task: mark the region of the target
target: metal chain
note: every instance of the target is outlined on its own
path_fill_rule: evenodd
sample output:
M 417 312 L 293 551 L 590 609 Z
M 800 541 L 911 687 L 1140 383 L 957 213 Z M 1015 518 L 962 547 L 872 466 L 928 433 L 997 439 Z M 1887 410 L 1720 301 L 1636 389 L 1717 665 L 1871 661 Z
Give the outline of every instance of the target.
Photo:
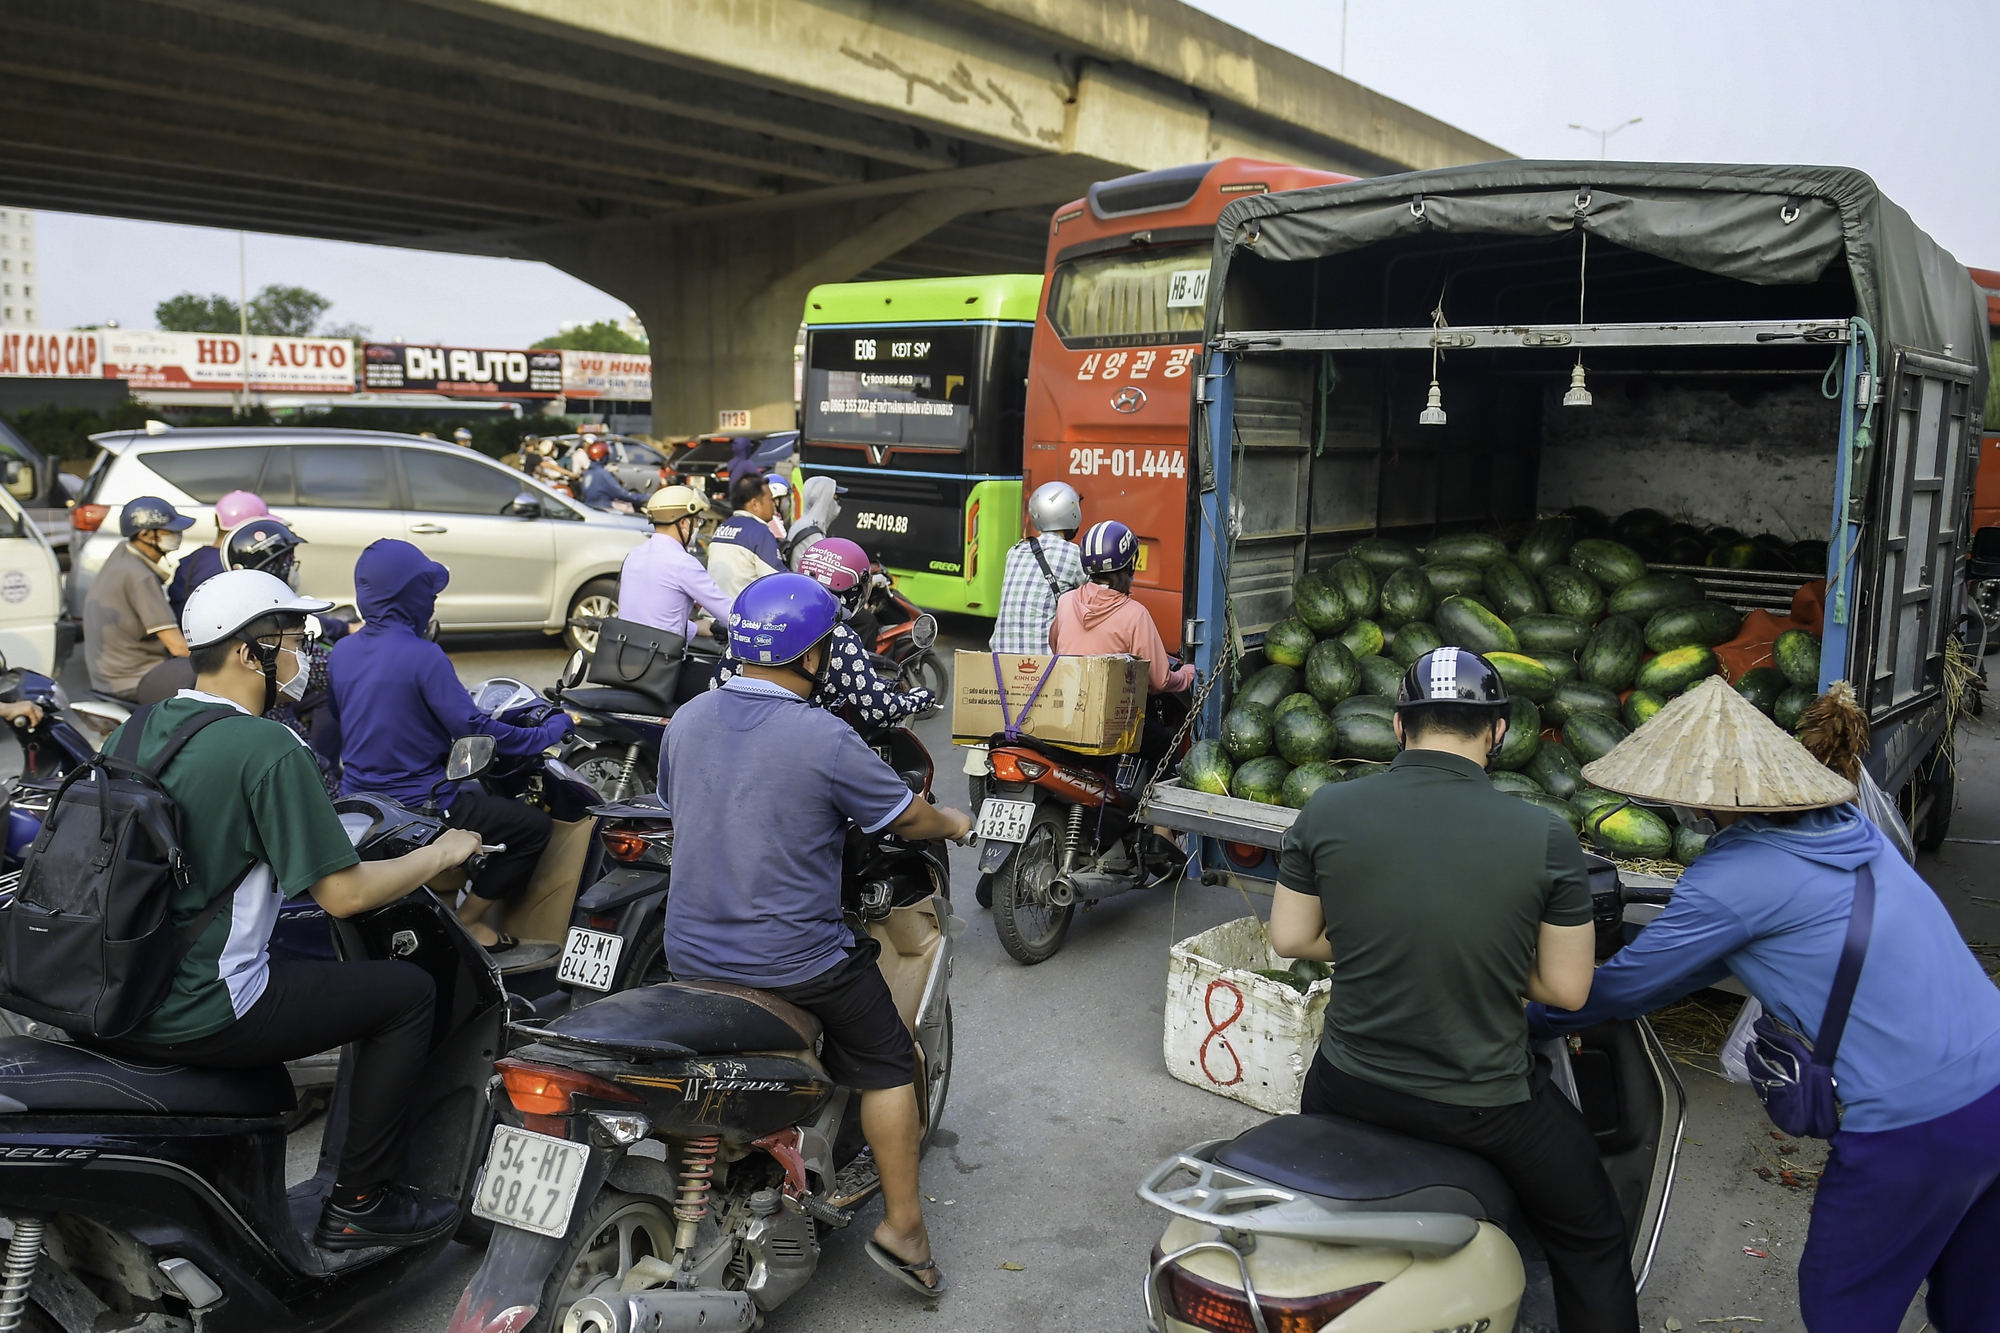
M 1205 701 L 1213 686 L 1223 677 L 1233 658 L 1233 648 L 1225 642 L 1220 658 L 1206 680 L 1202 681 L 1196 691 L 1183 724 L 1173 738 L 1145 791 L 1140 796 L 1141 809 L 1150 802 L 1154 792 L 1164 779 L 1174 757 L 1179 753 L 1181 745 L 1201 716 Z

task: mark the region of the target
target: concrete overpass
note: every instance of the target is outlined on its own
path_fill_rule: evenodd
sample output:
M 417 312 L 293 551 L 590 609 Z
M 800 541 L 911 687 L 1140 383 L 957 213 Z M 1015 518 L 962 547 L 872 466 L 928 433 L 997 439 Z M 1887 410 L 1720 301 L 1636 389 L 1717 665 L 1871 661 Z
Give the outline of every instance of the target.
M 655 358 L 655 428 L 663 433 L 714 429 L 719 409 L 751 408 L 757 427 L 790 425 L 792 337 L 808 287 L 822 281 L 1039 269 L 1050 209 L 1107 176 L 1240 154 L 1370 174 L 1491 159 L 1504 152 L 1171 0 L 342 0 L 0 0 L 0 198 L 23 206 L 545 260 L 628 302 L 648 326 Z

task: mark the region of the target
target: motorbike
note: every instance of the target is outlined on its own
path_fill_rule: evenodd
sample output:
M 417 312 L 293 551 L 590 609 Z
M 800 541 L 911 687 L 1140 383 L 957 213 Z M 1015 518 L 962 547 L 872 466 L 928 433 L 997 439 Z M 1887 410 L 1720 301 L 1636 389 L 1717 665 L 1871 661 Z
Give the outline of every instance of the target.
M 818 1266 L 821 1228 L 845 1227 L 880 1184 L 860 1131 L 859 1096 L 830 1082 L 812 1052 L 820 1027 L 810 1015 L 765 992 L 726 983 L 668 981 L 612 993 L 545 1024 L 514 1024 L 520 1044 L 497 1066 L 504 1095 L 473 1212 L 497 1224 L 483 1264 L 464 1292 L 448 1326 L 453 1333 L 744 1333 L 802 1288 Z M 847 919 L 882 942 L 881 965 L 916 1040 L 925 1143 L 935 1134 L 949 1090 L 953 1044 L 949 988 L 954 940 L 962 933 L 935 861 L 866 880 L 843 877 Z
M 1340 1116 L 1295 1114 L 1269 1120 L 1232 1139 L 1200 1143 L 1162 1162 L 1139 1184 L 1139 1196 L 1172 1216 L 1151 1258 L 1142 1293 L 1150 1333 L 1195 1333 L 1208 1329 L 1317 1329 L 1335 1320 L 1349 1333 L 1407 1333 L 1411 1328 L 1504 1331 L 1555 1324 L 1553 1294 L 1539 1246 L 1522 1220 L 1512 1191 L 1491 1164 L 1469 1152 Z M 1624 1214 L 1635 1280 L 1644 1289 L 1667 1213 L 1686 1117 L 1686 1094 L 1671 1061 L 1646 1020 L 1605 1022 L 1563 1039 L 1533 1043 L 1550 1079 L 1582 1112 L 1596 1136 L 1599 1154 Z M 1589 855 L 1600 960 L 1625 944 L 1624 903 L 1659 903 L 1667 894 L 1622 885 L 1614 863 Z
M 678 707 L 706 690 L 721 662 L 724 646 L 703 635 L 688 641 L 672 699 L 631 688 L 584 684 L 589 658 L 580 650 L 572 654 L 558 682 L 547 691 L 547 698 L 569 709 L 578 719 L 576 730 L 563 749 L 562 760 L 579 772 L 605 803 L 617 803 L 638 796 L 654 787 L 667 723 Z M 594 619 L 578 618 L 577 624 L 590 619 L 589 628 L 594 635 L 597 625 Z
M 931 691 L 940 699 L 948 697 L 949 683 L 946 669 L 933 652 L 937 634 L 937 619 L 916 607 L 896 587 L 892 577 L 873 564 L 870 594 L 853 619 L 854 627 L 872 653 L 886 659 L 898 669 L 911 666 L 904 678 Z
M 1113 895 L 1176 880 L 1184 860 L 1167 869 L 1148 868 L 1140 851 L 1148 828 L 1134 821 L 1141 797 L 1155 767 L 1136 754 L 1090 757 L 1022 735 L 1014 739 L 996 733 L 970 783 L 977 806 L 976 828 L 982 842 L 976 900 L 992 909 L 996 932 L 1006 953 L 1026 966 L 1046 961 L 1060 950 L 1079 902 L 1087 908 Z M 1178 727 L 1186 709 L 1174 696 L 1156 695 L 1147 700 L 1148 719 L 1158 726 Z
M 422 1246 L 333 1252 L 315 1246 L 312 1232 L 339 1163 L 351 1066 L 343 1059 L 315 1177 L 286 1189 L 286 1119 L 296 1102 L 283 1066 L 238 1070 L 204 1069 L 103 1055 L 84 1046 L 17 1035 L 0 1037 L 0 1211 L 12 1225 L 0 1295 L 0 1330 L 120 1328 L 167 1333 L 255 1333 L 326 1328 L 415 1276 L 451 1242 L 449 1236 Z M 341 959 L 404 959 L 426 969 L 437 984 L 433 1047 L 408 1120 L 410 1183 L 436 1196 L 469 1200 L 494 1113 L 489 1088 L 504 1036 L 507 1001 L 490 957 L 431 891 L 421 888 L 397 902 L 329 925 L 333 950 Z M 337 801 L 336 811 L 364 860 L 395 857 L 427 845 L 446 830 L 443 821 L 376 795 Z M 452 770 L 464 777 L 477 772 L 475 752 L 454 747 Z M 459 1236 L 477 1239 L 485 1224 L 464 1221 Z

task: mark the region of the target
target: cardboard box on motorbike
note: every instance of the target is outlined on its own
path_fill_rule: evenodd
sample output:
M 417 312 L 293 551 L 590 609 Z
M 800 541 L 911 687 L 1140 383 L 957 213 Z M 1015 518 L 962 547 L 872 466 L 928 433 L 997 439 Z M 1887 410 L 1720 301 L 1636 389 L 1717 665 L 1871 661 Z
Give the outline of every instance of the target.
M 1040 741 L 1085 754 L 1104 755 L 1134 752 L 1139 748 L 1145 711 L 1148 666 L 1144 660 L 1125 655 L 1082 656 L 997 654 L 962 650 L 954 654 L 952 728 L 955 743 L 985 743 L 1012 721 L 1022 732 Z

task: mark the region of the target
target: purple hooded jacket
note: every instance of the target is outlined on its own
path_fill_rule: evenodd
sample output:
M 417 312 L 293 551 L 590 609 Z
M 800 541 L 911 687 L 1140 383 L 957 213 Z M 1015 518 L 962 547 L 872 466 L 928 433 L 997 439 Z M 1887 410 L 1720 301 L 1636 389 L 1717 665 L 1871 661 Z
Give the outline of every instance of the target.
M 424 638 L 439 593 L 448 583 L 449 571 L 408 542 L 382 538 L 364 550 L 355 567 L 356 600 L 366 625 L 334 646 L 328 662 L 330 706 L 339 723 L 342 793 L 378 792 L 410 804 L 422 803 L 442 778 L 453 740 L 472 733 L 494 736 L 500 756 L 536 754 L 568 734 L 572 725 L 568 716 L 558 713 L 540 728 L 522 728 L 492 719 L 477 709 L 442 648 Z M 440 802 L 448 806 L 453 793 L 446 792 Z

